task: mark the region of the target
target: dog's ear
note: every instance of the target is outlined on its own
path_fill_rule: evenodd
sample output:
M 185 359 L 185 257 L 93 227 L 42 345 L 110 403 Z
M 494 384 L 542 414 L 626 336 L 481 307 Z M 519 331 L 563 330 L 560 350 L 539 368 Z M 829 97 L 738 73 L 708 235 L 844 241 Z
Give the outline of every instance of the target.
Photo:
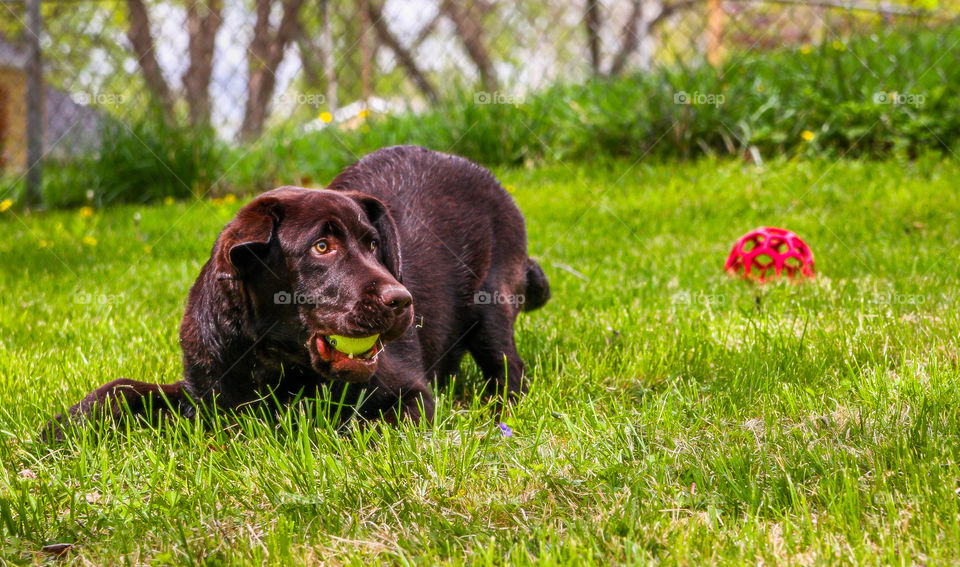
M 282 213 L 279 200 L 271 196 L 261 196 L 242 208 L 224 231 L 217 244 L 218 248 L 217 258 L 219 271 L 230 273 L 242 278 L 256 271 L 259 266 L 264 266 L 276 228 L 280 221 Z
M 350 192 L 349 195 L 363 208 L 369 220 L 379 233 L 379 249 L 382 261 L 387 268 L 399 283 L 403 283 L 398 231 L 394 219 L 382 201 L 368 194 L 357 192 Z

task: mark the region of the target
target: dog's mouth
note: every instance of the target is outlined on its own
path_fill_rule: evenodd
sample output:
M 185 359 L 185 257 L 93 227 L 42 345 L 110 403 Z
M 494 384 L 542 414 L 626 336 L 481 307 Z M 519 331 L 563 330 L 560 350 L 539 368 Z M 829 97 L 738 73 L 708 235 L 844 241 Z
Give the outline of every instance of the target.
M 378 358 L 383 346 L 379 335 L 373 335 L 361 337 L 350 337 L 332 334 L 328 335 L 317 334 L 313 340 L 315 344 L 317 353 L 320 359 L 327 363 L 334 378 L 350 382 L 365 382 L 369 380 L 377 369 Z

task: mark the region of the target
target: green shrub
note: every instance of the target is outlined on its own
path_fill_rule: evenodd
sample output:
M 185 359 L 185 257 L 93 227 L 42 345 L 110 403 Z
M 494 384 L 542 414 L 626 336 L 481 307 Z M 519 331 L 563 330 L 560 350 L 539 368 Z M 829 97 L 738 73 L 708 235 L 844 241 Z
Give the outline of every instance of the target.
M 46 162 L 44 172 L 44 193 L 46 205 L 55 207 L 82 204 L 108 205 L 121 202 L 144 203 L 168 197 L 181 198 L 203 193 L 222 168 L 222 151 L 212 132 L 197 131 L 169 125 L 155 115 L 131 123 L 109 122 L 100 131 L 100 150 L 88 156 L 60 162 Z

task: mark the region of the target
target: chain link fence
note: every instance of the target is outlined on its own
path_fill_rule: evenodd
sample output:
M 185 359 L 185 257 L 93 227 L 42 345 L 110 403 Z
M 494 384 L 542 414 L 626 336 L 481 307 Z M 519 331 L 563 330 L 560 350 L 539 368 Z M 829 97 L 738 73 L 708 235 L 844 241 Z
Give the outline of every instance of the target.
M 801 0 L 621 0 L 546 1 L 360 0 L 351 2 L 317 0 L 0 0 L 0 167 L 6 177 L 19 177 L 45 162 L 98 152 L 112 128 L 125 128 L 148 116 L 172 125 L 211 132 L 226 144 L 248 144 L 279 124 L 307 129 L 360 120 L 370 113 L 418 112 L 438 101 L 471 92 L 475 103 L 503 102 L 560 81 L 575 83 L 594 77 L 611 77 L 666 66 L 716 65 L 756 51 L 841 41 L 852 33 L 873 33 L 892 25 L 930 25 L 952 20 L 952 11 L 943 6 L 874 2 L 808 2 Z M 31 43 L 40 45 L 43 86 L 30 85 Z M 31 3 L 38 4 L 41 23 L 37 34 L 28 18 Z M 31 138 L 35 141 L 33 156 L 28 156 Z M 26 107 L 33 100 L 34 116 Z

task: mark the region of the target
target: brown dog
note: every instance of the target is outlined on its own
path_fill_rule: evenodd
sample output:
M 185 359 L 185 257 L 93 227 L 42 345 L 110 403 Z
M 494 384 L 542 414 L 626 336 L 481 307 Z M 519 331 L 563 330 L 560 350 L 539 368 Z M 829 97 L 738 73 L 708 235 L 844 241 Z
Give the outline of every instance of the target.
M 526 391 L 523 364 L 515 348 L 513 325 L 519 311 L 541 307 L 549 297 L 548 281 L 539 265 L 527 257 L 525 225 L 521 212 L 489 171 L 462 158 L 410 146 L 381 149 L 343 171 L 325 191 L 286 187 L 264 193 L 242 208 L 217 239 L 210 258 L 190 291 L 180 332 L 185 377 L 177 383 L 161 385 L 118 379 L 97 389 L 48 425 L 44 435 L 61 438 L 63 427 L 99 410 L 119 417 L 125 404 L 134 414 L 170 407 L 192 418 L 198 404 L 233 409 L 267 398 L 285 402 L 330 383 L 335 400 L 344 399 L 363 419 L 433 418 L 434 403 L 428 381 L 444 382 L 457 369 L 464 353 L 470 351 L 488 381 L 490 392 L 514 398 Z M 344 349 L 351 339 L 368 350 Z

